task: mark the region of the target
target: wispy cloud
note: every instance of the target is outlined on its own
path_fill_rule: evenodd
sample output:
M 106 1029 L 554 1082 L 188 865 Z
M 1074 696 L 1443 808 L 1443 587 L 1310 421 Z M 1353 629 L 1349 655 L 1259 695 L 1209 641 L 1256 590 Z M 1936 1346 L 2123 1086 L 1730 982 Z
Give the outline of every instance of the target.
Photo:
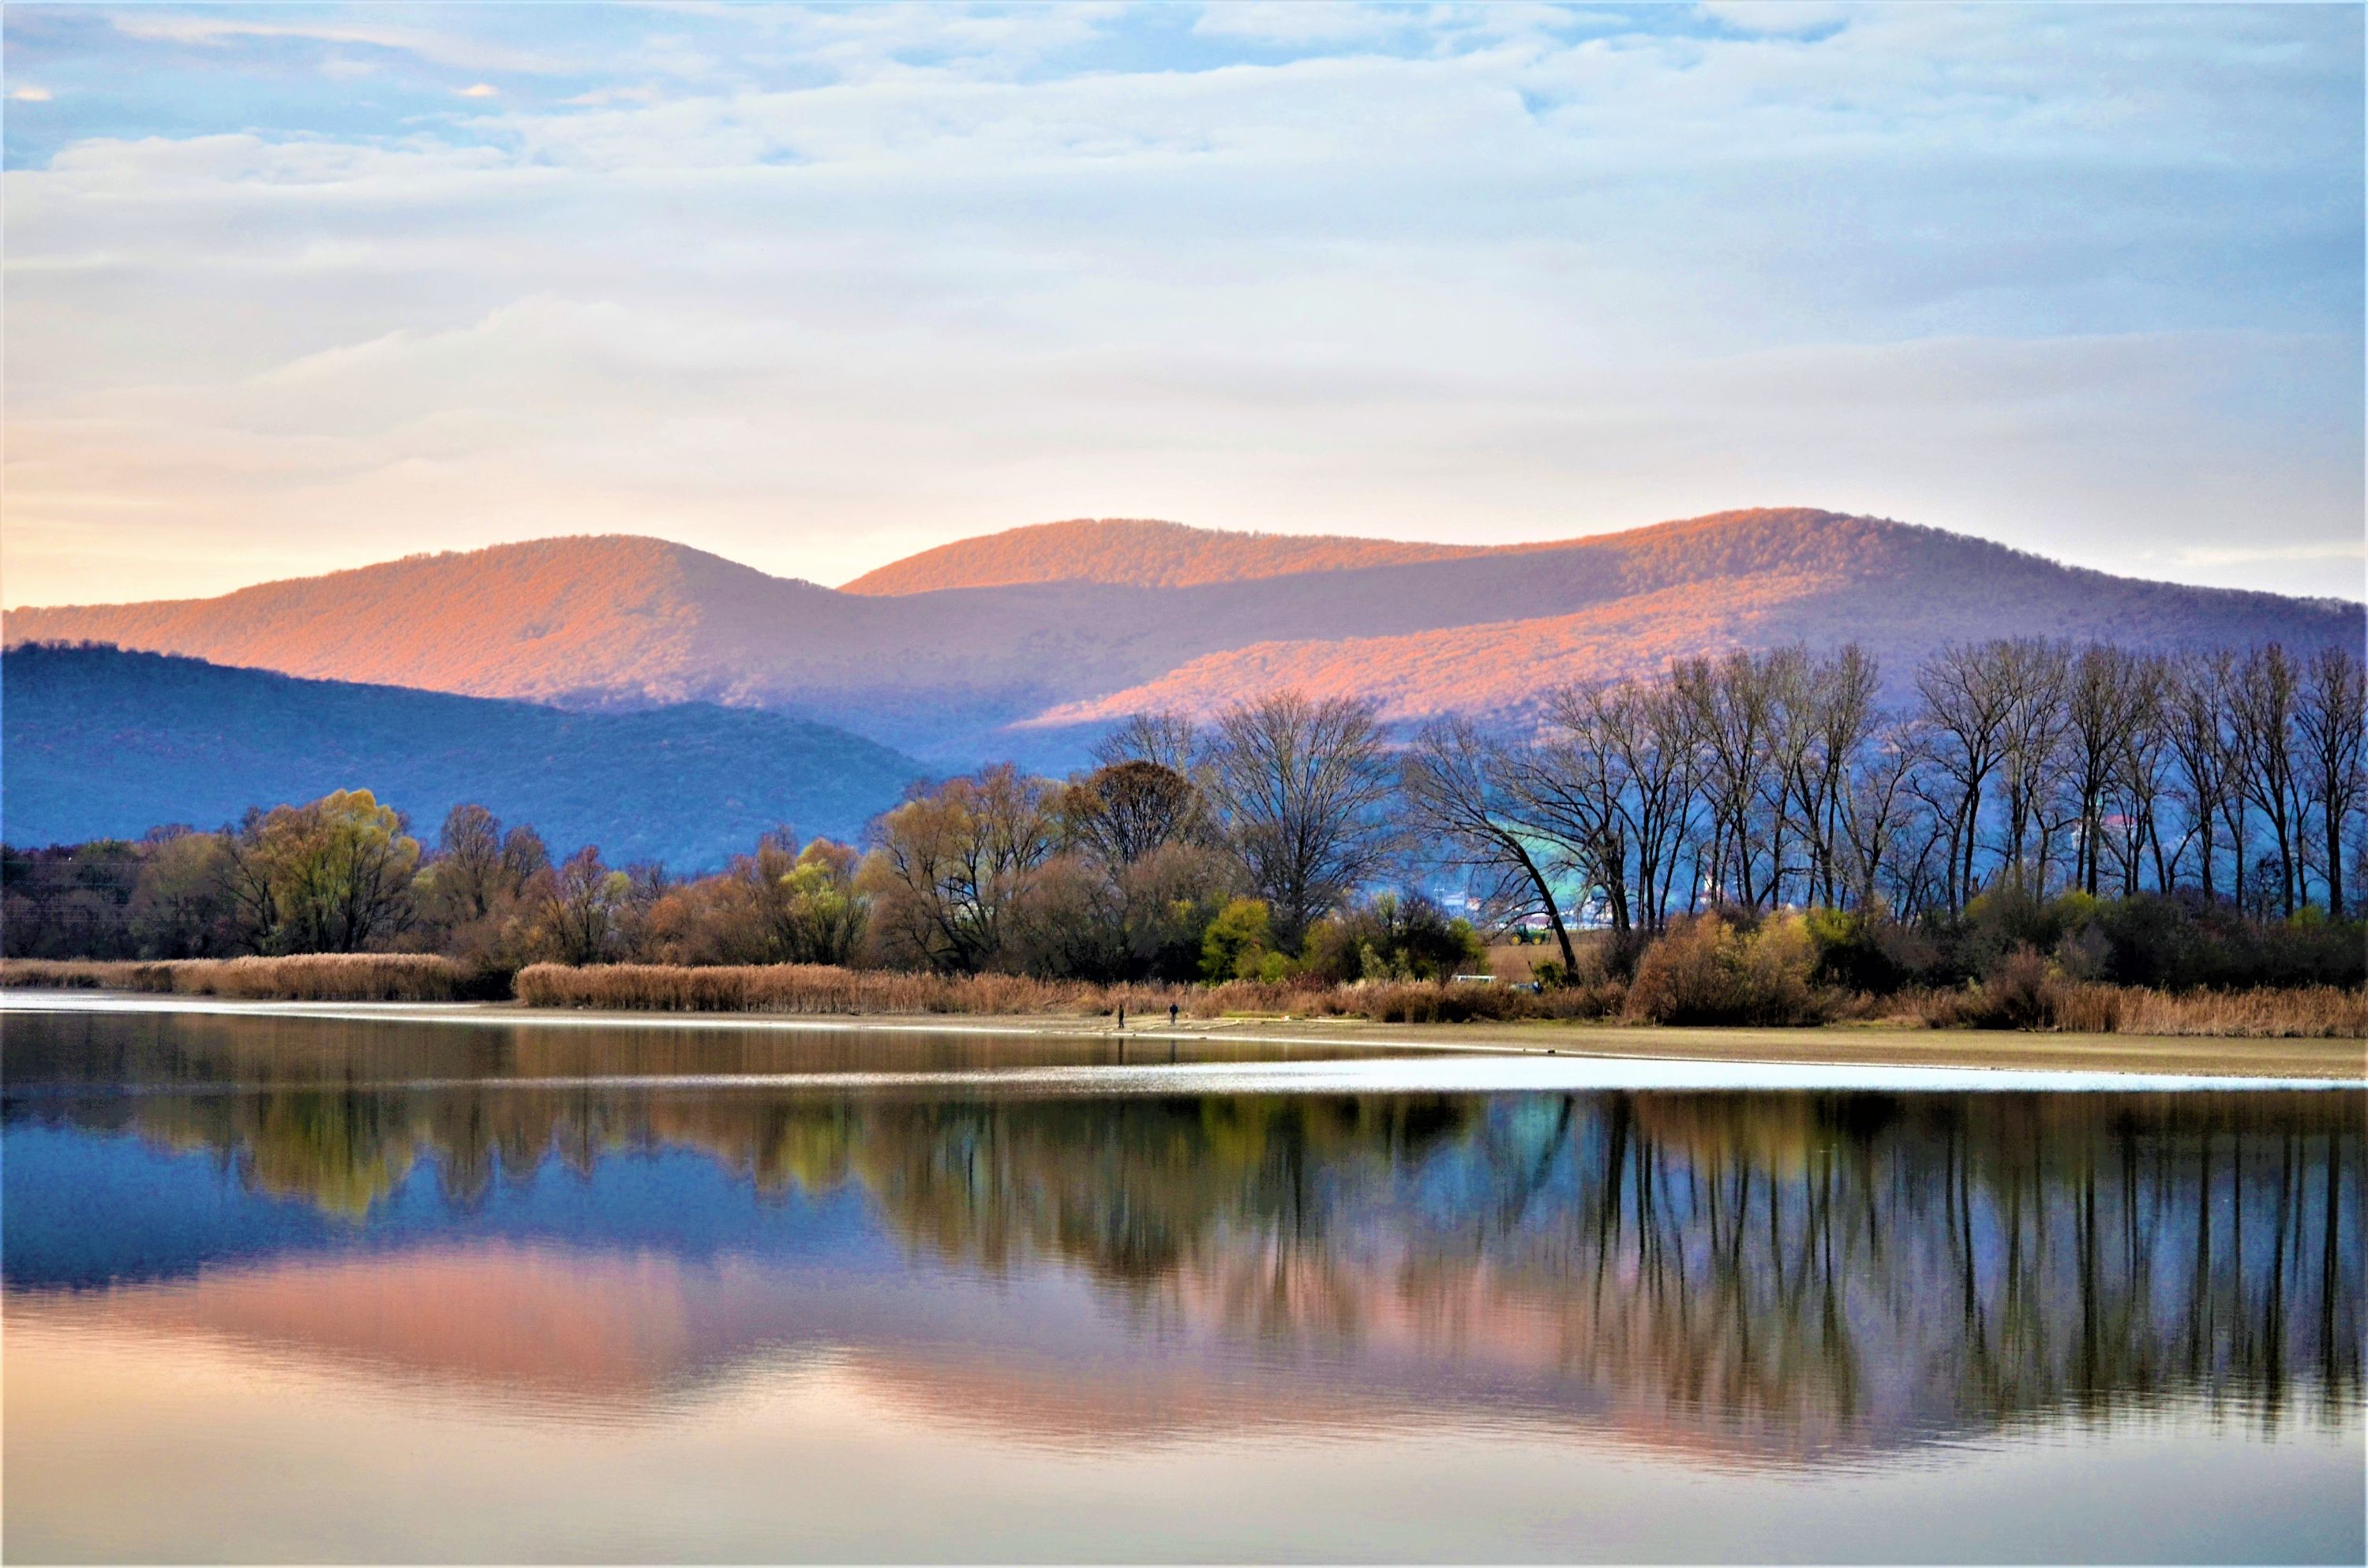
M 2317 543 L 2268 546 L 2223 546 L 2184 547 L 2175 552 L 2175 558 L 2182 566 L 2200 567 L 2338 561 L 2368 560 L 2368 547 L 2361 543 Z
M 110 23 L 118 32 L 130 39 L 198 45 L 225 45 L 240 40 L 298 40 L 329 44 L 367 46 L 403 52 L 432 63 L 465 69 L 545 73 L 581 67 L 583 62 L 554 51 L 511 49 L 459 30 L 446 31 L 375 23 L 321 20 L 262 20 L 259 17 L 182 12 L 146 7 L 112 14 Z M 377 14 L 401 16 L 404 8 L 395 7 Z M 268 16 L 302 15 L 294 12 L 264 12 Z
M 2093 564 L 2311 593 L 2362 537 L 2360 14 L 2338 9 L 1877 7 L 1819 17 L 1507 6 L 1431 8 L 694 7 L 132 10 L 108 24 L 11 9 L 9 67 L 85 119 L 7 173 L 9 596 L 17 602 L 228 588 L 268 549 L 297 568 L 582 528 L 657 530 L 791 574 L 832 580 L 952 533 L 1086 512 L 1166 515 L 1220 525 L 1492 539 L 1550 537 L 1757 502 L 1817 503 L 1975 530 Z M 373 68 L 366 93 L 340 87 L 338 61 Z M 84 94 L 76 73 L 140 89 Z

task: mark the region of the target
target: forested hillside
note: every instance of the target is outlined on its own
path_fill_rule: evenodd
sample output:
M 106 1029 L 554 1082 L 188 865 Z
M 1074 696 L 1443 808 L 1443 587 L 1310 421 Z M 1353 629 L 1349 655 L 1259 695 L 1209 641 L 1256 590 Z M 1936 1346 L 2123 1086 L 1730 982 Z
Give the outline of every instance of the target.
M 843 585 L 843 593 L 882 596 L 1058 582 L 1084 582 L 1151 587 L 1178 587 L 1486 554 L 1489 548 L 1327 536 L 1271 534 L 1197 528 L 1171 521 L 1087 518 L 1028 526 L 941 546 L 904 558 Z
M 0 662 L 5 686 L 5 749 L 0 755 L 0 833 L 19 846 L 138 835 L 161 824 L 218 827 L 253 806 L 307 801 L 337 788 L 367 787 L 430 831 L 452 804 L 476 801 L 506 818 L 536 824 L 559 854 L 594 843 L 616 864 L 655 858 L 680 869 L 719 865 L 775 824 L 850 840 L 924 768 L 908 756 L 835 728 L 760 710 L 689 704 L 613 713 L 570 712 L 542 706 L 383 687 L 317 681 L 107 647 L 31 646 L 11 649 Z
M 1947 643 L 2020 636 L 2104 641 L 2150 652 L 2281 643 L 2297 653 L 2362 641 L 2361 606 L 2120 578 L 1930 528 L 1804 508 L 1732 512 L 1609 535 L 1489 550 L 1321 539 L 1294 540 L 1133 522 L 1067 523 L 948 548 L 836 591 L 655 539 L 566 538 L 396 562 L 201 600 L 17 609 L 6 617 L 8 642 L 86 639 L 326 679 L 370 681 L 587 709 L 706 701 L 796 713 L 869 736 L 953 771 L 1001 756 L 1061 769 L 1076 766 L 1107 718 L 1144 706 L 1212 707 L 1279 684 L 1383 699 L 1392 720 L 1455 712 L 1524 721 L 1549 687 L 1659 669 L 1672 657 L 1854 641 L 1880 656 L 1890 698 L 1918 663 Z

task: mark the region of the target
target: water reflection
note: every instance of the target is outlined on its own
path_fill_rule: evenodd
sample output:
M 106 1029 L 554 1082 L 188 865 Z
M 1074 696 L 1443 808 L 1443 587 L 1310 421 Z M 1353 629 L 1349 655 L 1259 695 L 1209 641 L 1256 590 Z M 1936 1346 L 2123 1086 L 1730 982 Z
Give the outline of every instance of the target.
M 1481 1097 L 1206 1096 L 1115 1099 L 659 1086 L 598 1080 L 705 1069 L 767 1073 L 900 1052 L 1002 1060 L 1009 1042 L 806 1040 L 208 1019 L 19 1016 L 6 1038 L 5 1275 L 12 1324 L 93 1320 L 221 1335 L 439 1378 L 484 1392 L 655 1408 L 761 1354 L 832 1354 L 948 1417 L 1060 1441 L 1454 1410 L 1596 1429 L 1733 1463 L 1805 1462 L 2202 1400 L 2270 1433 L 2294 1423 L 2356 1428 L 2362 1384 L 2362 1106 L 2351 1094 L 2104 1096 L 1601 1094 Z

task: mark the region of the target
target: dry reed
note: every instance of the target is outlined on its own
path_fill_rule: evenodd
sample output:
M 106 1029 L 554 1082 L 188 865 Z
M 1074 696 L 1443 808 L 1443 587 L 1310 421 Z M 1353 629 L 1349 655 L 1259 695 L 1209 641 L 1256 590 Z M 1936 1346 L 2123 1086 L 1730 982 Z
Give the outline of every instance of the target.
M 1146 1021 L 1176 1006 L 1183 1015 L 1202 1019 L 1231 1016 L 1360 1017 L 1380 1022 L 1425 1022 L 1605 1016 L 1618 1007 L 1599 987 L 1535 994 L 1509 987 L 1441 982 L 1408 982 L 1324 986 L 1238 980 L 1215 986 L 1109 985 L 995 974 L 954 976 L 802 965 L 690 967 L 628 964 L 580 967 L 538 964 L 519 971 L 515 987 L 518 999 L 533 1006 L 672 1012 L 736 1012 L 854 1015 L 1110 1016 L 1121 1006 Z
M 1217 986 L 1109 985 L 997 974 L 954 976 L 803 965 L 695 967 L 657 965 L 536 966 L 518 971 L 513 988 L 518 1001 L 545 1006 L 648 1012 L 1107 1017 L 1121 1006 L 1147 1023 L 1174 1004 L 1185 1017 L 1353 1017 L 1384 1024 L 1618 1018 L 1626 994 L 1617 981 L 1590 982 L 1537 994 L 1509 986 L 1434 982 L 1386 982 L 1328 986 L 1235 980 Z M 1939 1028 L 2004 1028 L 2182 1037 L 2368 1039 L 2368 991 L 2327 986 L 2180 993 L 2004 974 L 1988 985 L 1916 990 L 1838 1003 L 1836 1014 L 1854 1020 Z M 147 961 L 8 960 L 0 962 L 0 986 L 120 991 L 272 1000 L 435 1002 L 498 994 L 499 981 L 444 957 L 420 954 L 324 954 L 266 958 Z
M 2319 986 L 2226 991 L 2199 990 L 2180 993 L 2049 978 L 2033 987 L 1975 985 L 1958 989 L 1908 991 L 1873 1004 L 1868 1012 L 1884 1021 L 1938 1028 L 2016 1028 L 2050 1032 L 2226 1038 L 2368 1039 L 2368 990 Z
M 280 957 L 135 961 L 8 960 L 0 963 L 0 986 L 102 989 L 263 1000 L 444 1002 L 482 994 L 484 982 L 465 966 L 445 957 L 427 954 L 305 954 Z

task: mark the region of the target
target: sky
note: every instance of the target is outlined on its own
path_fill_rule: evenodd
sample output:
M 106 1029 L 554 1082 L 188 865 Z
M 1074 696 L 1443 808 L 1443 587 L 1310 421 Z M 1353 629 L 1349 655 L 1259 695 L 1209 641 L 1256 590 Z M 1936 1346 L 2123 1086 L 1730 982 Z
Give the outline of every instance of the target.
M 954 538 L 1074 516 L 1156 517 L 1212 527 L 1482 542 L 1564 538 L 1747 506 L 1806 505 L 1925 523 L 2137 576 L 2353 597 L 2363 595 L 2363 38 L 2357 6 L 1283 5 L 7 7 L 5 13 L 6 491 L 0 508 L 0 597 L 8 606 L 194 596 L 407 554 L 575 532 L 651 533 L 825 584 Z

